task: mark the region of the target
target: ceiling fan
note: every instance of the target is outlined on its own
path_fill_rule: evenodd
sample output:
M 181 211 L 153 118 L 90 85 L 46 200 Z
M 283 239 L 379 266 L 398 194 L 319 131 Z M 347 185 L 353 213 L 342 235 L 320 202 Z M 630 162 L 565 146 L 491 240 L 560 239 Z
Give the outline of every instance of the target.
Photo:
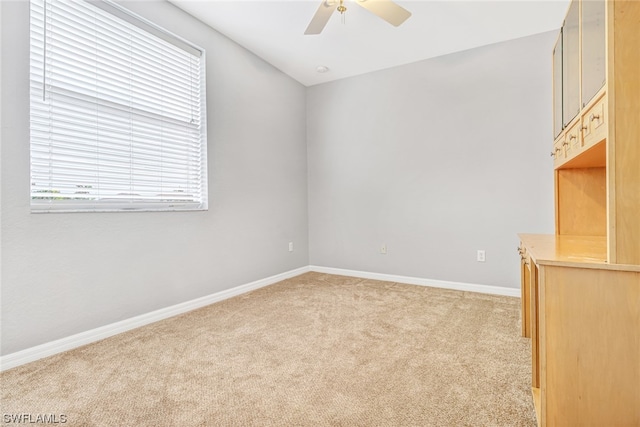
M 393 25 L 398 26 L 411 16 L 411 13 L 391 0 L 358 0 L 353 3 L 355 3 L 371 12 Z M 320 34 L 326 25 L 332 14 L 337 9 L 343 17 L 347 9 L 344 5 L 344 0 L 322 0 L 322 1 L 306 30 L 304 34 L 307 35 Z

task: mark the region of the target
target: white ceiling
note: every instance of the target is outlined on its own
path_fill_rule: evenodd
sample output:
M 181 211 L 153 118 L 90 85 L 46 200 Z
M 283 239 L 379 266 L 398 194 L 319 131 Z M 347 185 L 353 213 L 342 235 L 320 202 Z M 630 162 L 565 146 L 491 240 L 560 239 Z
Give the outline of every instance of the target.
M 340 15 L 336 11 L 320 35 L 303 35 L 321 0 L 169 0 L 176 5 L 254 53 L 306 86 L 313 85 L 481 46 L 560 28 L 570 0 L 500 0 L 496 1 L 474 0 L 461 1 L 457 0 L 432 1 L 422 0 L 398 0 L 397 3 L 411 12 L 412 16 L 401 27 L 394 27 L 361 7 L 353 0 L 346 0 L 345 24 L 341 23 Z M 326 66 L 331 70 L 323 74 L 316 72 L 317 66 Z

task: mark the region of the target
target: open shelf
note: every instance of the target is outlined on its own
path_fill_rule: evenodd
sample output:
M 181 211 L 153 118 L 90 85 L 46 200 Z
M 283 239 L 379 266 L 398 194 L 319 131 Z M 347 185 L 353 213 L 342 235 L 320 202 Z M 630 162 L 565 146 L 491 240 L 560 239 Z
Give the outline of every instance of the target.
M 563 169 L 556 170 L 556 233 L 560 235 L 581 236 L 607 236 L 607 172 L 605 167 L 589 167 L 591 168 Z
M 557 169 L 593 168 L 606 167 L 606 139 L 601 141 L 575 157 L 560 165 Z

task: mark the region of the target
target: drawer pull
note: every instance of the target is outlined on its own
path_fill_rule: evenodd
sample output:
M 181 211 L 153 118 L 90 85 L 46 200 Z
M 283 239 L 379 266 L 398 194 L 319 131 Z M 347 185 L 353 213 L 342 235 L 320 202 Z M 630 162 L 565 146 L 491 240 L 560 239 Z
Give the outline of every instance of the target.
M 588 129 L 588 126 L 584 125 L 582 125 L 580 129 L 583 131 Z
M 577 138 L 575 134 L 573 134 L 569 136 L 569 139 L 572 140 Z
M 564 141 L 562 145 L 564 146 L 568 146 L 569 144 L 569 143 L 565 141 L 565 143 Z
M 590 121 L 598 120 L 600 119 L 600 115 L 597 115 L 592 113 L 590 116 Z

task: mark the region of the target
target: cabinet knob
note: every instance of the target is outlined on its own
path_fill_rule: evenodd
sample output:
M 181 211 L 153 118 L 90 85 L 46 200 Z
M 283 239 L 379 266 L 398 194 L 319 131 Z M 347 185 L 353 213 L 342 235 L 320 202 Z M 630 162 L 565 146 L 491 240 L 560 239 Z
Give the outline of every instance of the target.
M 590 121 L 598 120 L 600 119 L 600 115 L 592 114 L 590 116 Z

